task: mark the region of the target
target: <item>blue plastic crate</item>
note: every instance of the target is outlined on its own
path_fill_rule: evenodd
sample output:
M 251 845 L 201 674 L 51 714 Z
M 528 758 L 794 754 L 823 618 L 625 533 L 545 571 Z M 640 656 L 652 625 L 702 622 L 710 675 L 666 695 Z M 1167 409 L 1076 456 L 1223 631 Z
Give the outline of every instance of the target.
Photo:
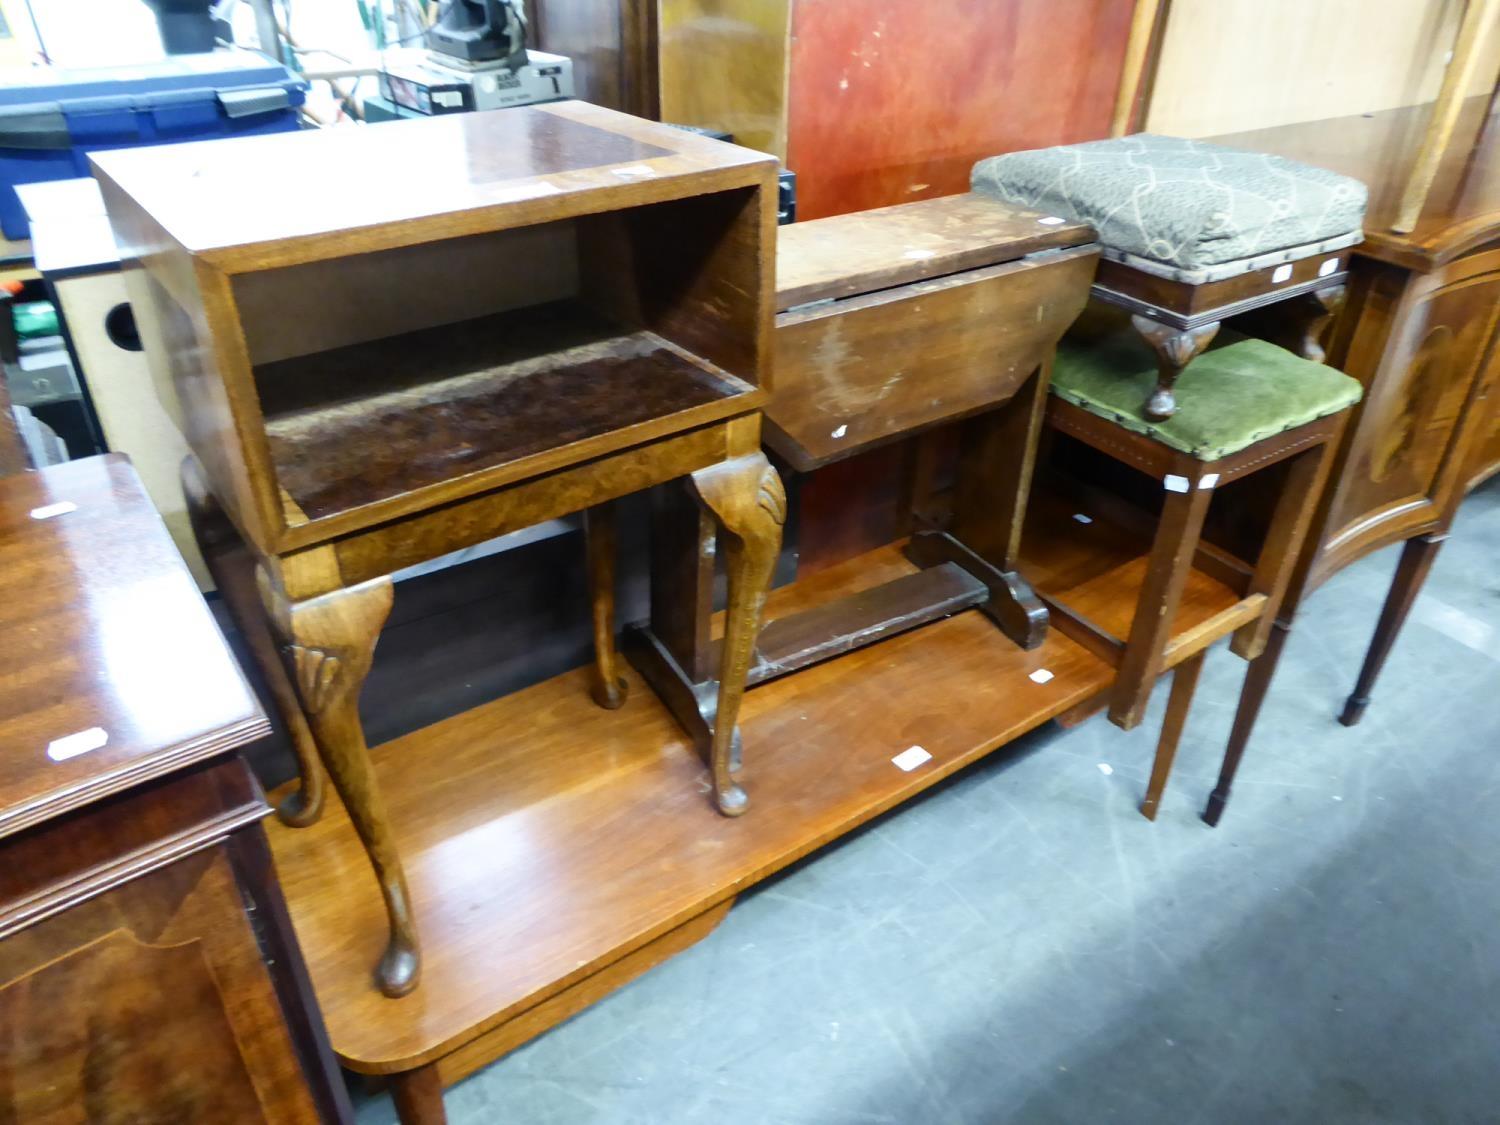
M 174 56 L 151 64 L 93 69 L 36 68 L 0 74 L 6 85 L 0 89 L 0 229 L 8 239 L 27 238 L 28 223 L 15 191 L 15 185 L 90 175 L 87 154 L 107 149 L 289 131 L 298 128 L 298 110 L 305 98 L 307 82 L 284 66 L 250 51 Z

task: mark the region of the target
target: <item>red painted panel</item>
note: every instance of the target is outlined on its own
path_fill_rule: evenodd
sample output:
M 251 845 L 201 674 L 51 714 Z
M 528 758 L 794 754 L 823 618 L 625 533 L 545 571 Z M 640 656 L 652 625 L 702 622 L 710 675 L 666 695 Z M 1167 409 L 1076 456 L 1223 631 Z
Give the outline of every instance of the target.
M 971 165 L 980 158 L 1002 152 L 1099 138 L 1107 135 L 1133 4 L 1128 0 L 794 0 L 788 102 L 788 167 L 798 174 L 798 218 L 815 218 L 966 190 Z

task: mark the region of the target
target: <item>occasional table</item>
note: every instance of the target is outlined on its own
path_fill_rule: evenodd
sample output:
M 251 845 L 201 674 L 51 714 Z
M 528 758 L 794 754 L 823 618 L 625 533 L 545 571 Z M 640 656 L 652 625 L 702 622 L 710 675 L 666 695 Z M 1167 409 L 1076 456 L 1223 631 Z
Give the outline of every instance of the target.
M 280 811 L 288 822 L 306 826 L 321 814 L 323 761 L 373 866 L 387 916 L 388 941 L 374 973 L 378 988 L 392 998 L 416 989 L 420 973 L 419 920 L 358 715 L 358 696 L 392 600 L 392 572 L 560 515 L 592 511 L 599 660 L 596 700 L 619 703 L 612 642 L 608 502 L 683 477 L 723 539 L 731 606 L 715 695 L 715 725 L 704 737 L 712 801 L 723 814 L 743 813 L 749 798 L 731 759 L 738 708 L 785 510 L 780 481 L 758 447 L 771 319 L 769 252 L 775 224 L 775 162 L 767 156 L 573 101 L 349 129 L 97 154 L 95 164 L 134 300 L 152 305 L 156 346 L 171 364 L 171 399 L 194 457 L 188 487 L 204 553 L 287 714 L 299 753 L 303 787 Z
M 6 1120 L 337 1122 L 351 1117 L 277 883 L 260 820 L 271 811 L 239 751 L 270 728 L 128 460 L 112 454 L 0 479 L 0 1020 L 8 1030 L 0 1113 Z

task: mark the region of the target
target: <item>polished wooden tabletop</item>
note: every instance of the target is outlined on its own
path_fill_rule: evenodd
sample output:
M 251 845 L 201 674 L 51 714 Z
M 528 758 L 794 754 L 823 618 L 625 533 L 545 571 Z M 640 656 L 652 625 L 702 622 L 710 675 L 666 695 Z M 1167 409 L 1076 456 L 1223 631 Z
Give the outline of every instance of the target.
M 122 455 L 106 455 L 0 479 L 0 836 L 8 835 L 116 792 L 263 736 L 270 727 L 131 464 Z
M 1354 177 L 1369 186 L 1370 197 L 1360 254 L 1421 270 L 1432 269 L 1496 237 L 1500 230 L 1500 128 L 1485 96 L 1468 98 L 1415 229 L 1404 235 L 1391 231 L 1413 162 L 1432 115 L 1432 105 L 1412 106 L 1376 113 L 1308 122 L 1211 138 L 1215 143 L 1288 157 Z
M 358 249 L 383 249 L 533 222 L 526 203 L 548 219 L 627 206 L 639 185 L 695 175 L 683 195 L 704 191 L 703 172 L 723 172 L 726 188 L 755 180 L 772 157 L 582 102 L 567 102 L 335 129 L 316 130 L 97 153 L 91 158 L 100 181 L 129 195 L 184 248 L 227 270 L 267 268 L 352 253 L 347 231 L 365 232 Z M 753 176 L 733 174 L 754 167 Z
M 966 193 L 792 224 L 779 229 L 777 244 L 777 309 L 880 289 L 1010 261 L 1040 250 L 1081 245 L 1095 240 L 1094 230 L 1085 223 L 1058 219 L 982 194 Z

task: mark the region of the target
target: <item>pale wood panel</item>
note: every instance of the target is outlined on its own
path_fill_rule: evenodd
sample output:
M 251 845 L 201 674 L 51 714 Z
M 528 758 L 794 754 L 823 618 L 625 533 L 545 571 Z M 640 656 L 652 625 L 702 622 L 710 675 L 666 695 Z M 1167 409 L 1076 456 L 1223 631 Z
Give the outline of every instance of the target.
M 124 279 L 118 271 L 64 279 L 55 286 L 109 449 L 129 455 L 145 487 L 200 588 L 208 592 L 214 588 L 190 528 L 179 477 L 180 466 L 189 451 L 186 442 L 156 393 L 146 351 L 132 352 L 116 345 L 105 332 L 105 319 L 113 307 L 129 300 Z
M 1434 100 L 1463 9 L 1463 0 L 1172 0 L 1147 123 L 1151 132 L 1198 137 L 1371 112 Z M 1492 32 L 1484 45 L 1474 92 L 1487 90 L 1500 66 L 1500 36 Z
M 714 128 L 732 133 L 738 143 L 785 158 L 788 37 L 790 33 L 791 0 L 758 0 L 750 5 L 740 0 L 662 0 L 660 7 L 660 47 L 659 66 L 662 120 Z

